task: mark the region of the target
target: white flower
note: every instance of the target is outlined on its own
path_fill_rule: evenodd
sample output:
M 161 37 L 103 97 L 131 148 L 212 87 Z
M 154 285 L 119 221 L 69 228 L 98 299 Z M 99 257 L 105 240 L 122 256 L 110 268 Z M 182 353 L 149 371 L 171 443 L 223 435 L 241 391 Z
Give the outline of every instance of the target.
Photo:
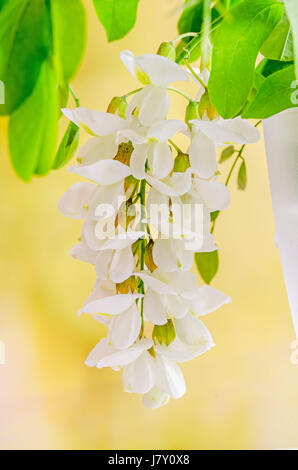
M 79 107 L 72 110 L 66 108 L 62 109 L 64 115 L 82 129 L 94 137 L 88 140 L 86 144 L 79 150 L 78 160 L 81 165 L 88 165 L 102 159 L 109 159 L 114 158 L 117 152 L 119 143 L 123 141 L 123 136 L 121 135 L 121 131 L 129 127 L 129 122 L 114 114 L 96 111 L 81 107 Z
M 189 149 L 189 158 L 192 169 L 202 178 L 211 178 L 215 173 L 217 168 L 216 155 L 216 145 L 224 145 L 228 143 L 235 143 L 244 144 L 257 142 L 260 136 L 258 130 L 250 123 L 246 120 L 238 118 L 226 120 L 222 119 L 208 120 L 195 119 L 190 121 L 192 125 L 191 142 Z
M 186 125 L 181 121 L 173 119 L 158 122 L 148 129 L 145 136 L 139 136 L 135 137 L 132 135 L 132 141 L 135 146 L 131 156 L 130 166 L 133 176 L 138 179 L 143 179 L 147 177 L 145 169 L 146 159 L 148 162 L 148 166 L 152 169 L 150 176 L 156 179 L 164 179 L 169 175 L 173 168 L 174 163 L 173 159 L 172 152 L 167 142 L 177 131 L 186 131 Z
M 166 89 L 169 84 L 178 81 L 187 81 L 188 77 L 186 72 L 181 67 L 171 60 L 162 56 L 154 54 L 145 54 L 137 57 L 130 51 L 126 50 L 121 52 L 120 57 L 122 61 L 132 75 L 140 81 L 145 87 L 138 93 L 134 97 L 128 107 L 127 112 L 128 118 L 136 107 L 138 110 L 138 118 L 141 124 L 145 126 L 150 126 L 166 117 L 168 113 L 170 105 L 169 98 Z
M 78 165 L 69 169 L 90 181 L 75 184 L 63 195 L 58 204 L 59 210 L 68 217 L 83 220 L 80 242 L 71 249 L 70 254 L 73 258 L 93 264 L 97 277 L 93 290 L 77 314 L 85 313 L 107 326 L 107 335 L 93 349 L 85 362 L 89 367 L 110 367 L 115 370 L 123 369 L 124 390 L 142 395 L 144 405 L 150 408 L 157 408 L 167 403 L 170 398 L 178 399 L 184 395 L 186 388 L 182 372 L 178 364 L 192 359 L 209 350 L 214 344 L 210 333 L 199 317 L 208 314 L 231 300 L 226 295 L 209 286 L 198 287 L 195 275 L 190 272 L 194 252 L 218 249 L 210 232 L 211 212 L 225 209 L 229 203 L 229 190 L 215 178 L 216 167 L 215 146 L 228 142 L 244 143 L 257 140 L 256 129 L 239 118 L 232 120 L 191 120 L 190 168 L 186 157 L 184 166 L 175 165 L 175 169 L 184 168 L 185 172 L 173 171 L 174 162 L 169 140 L 179 131 L 189 135 L 185 122 L 174 119 L 165 120 L 169 109 L 168 84 L 180 80 L 187 80 L 187 73 L 170 59 L 152 53 L 136 57 L 130 51 L 122 51 L 121 59 L 132 74 L 145 86 L 130 99 L 125 120 L 111 113 L 102 113 L 81 108 L 62 110 L 66 116 L 92 136 L 79 152 Z M 148 330 L 146 322 L 151 322 L 153 340 L 144 337 L 144 332 Z M 129 219 L 124 222 L 124 212 L 130 208 Z M 133 207 L 136 202 L 140 211 Z M 140 204 L 145 204 L 145 212 Z M 144 269 L 146 264 L 151 271 Z

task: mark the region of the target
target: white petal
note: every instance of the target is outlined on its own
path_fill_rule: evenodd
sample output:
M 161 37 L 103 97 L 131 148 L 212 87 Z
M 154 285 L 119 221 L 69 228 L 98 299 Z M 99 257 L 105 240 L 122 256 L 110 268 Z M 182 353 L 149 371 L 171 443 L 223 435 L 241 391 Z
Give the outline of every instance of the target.
M 182 397 L 185 393 L 186 389 L 184 378 L 182 373 L 178 365 L 174 362 L 170 360 L 163 355 L 156 355 L 157 373 L 157 378 L 156 385 L 174 398 L 178 399 Z
M 125 349 L 131 346 L 135 342 L 139 335 L 141 326 L 141 315 L 137 308 L 136 304 L 133 304 L 130 308 L 118 315 L 113 317 L 110 327 L 108 337 L 111 345 L 119 349 Z
M 96 254 L 97 253 L 92 250 L 84 243 L 80 243 L 71 248 L 71 249 L 69 253 L 70 256 L 75 259 L 89 263 L 94 264 L 95 262 Z
M 85 362 L 85 363 L 88 367 L 92 367 L 96 366 L 99 361 L 107 355 L 112 354 L 110 353 L 116 352 L 115 348 L 114 348 L 109 345 L 108 346 L 107 338 L 104 338 L 95 346 L 88 356 Z
M 178 272 L 168 273 L 169 285 L 178 293 L 185 299 L 189 299 L 193 298 L 197 296 L 199 291 L 197 284 L 196 278 L 194 274 L 190 272 L 176 271 Z
M 135 61 L 135 57 L 133 53 L 131 51 L 127 50 L 124 50 L 120 52 L 120 58 L 123 63 L 131 74 L 136 78 Z
M 120 250 L 115 251 L 113 256 L 109 274 L 112 281 L 116 283 L 120 283 L 129 278 L 134 271 L 135 265 L 134 259 L 131 247 L 127 247 Z
M 211 211 L 220 210 L 225 210 L 228 206 L 230 202 L 230 193 L 226 185 L 220 182 L 216 181 L 197 181 L 197 187 L 199 192 L 202 198 L 208 207 Z
M 187 302 L 191 310 L 197 315 L 202 316 L 210 313 L 216 310 L 222 306 L 231 302 L 232 299 L 213 287 L 206 285 L 204 285 L 199 288 L 199 296 Z
M 199 176 L 203 178 L 208 178 L 214 175 L 217 168 L 216 155 L 215 146 L 213 142 L 201 132 L 199 132 L 194 135 L 189 148 L 189 156 L 191 167 L 198 172 Z
M 173 119 L 169 119 L 167 120 L 161 121 L 154 124 L 149 130 L 147 136 L 148 138 L 152 138 L 160 142 L 165 142 L 169 139 L 175 134 L 179 131 L 186 131 L 187 127 L 185 123 L 179 120 Z
M 115 184 L 107 186 L 98 186 L 91 199 L 89 203 L 89 214 L 90 216 L 99 220 L 112 216 L 112 213 L 115 217 L 123 201 L 125 200 L 124 195 L 124 185 L 123 180 Z M 99 210 L 108 207 L 109 205 L 109 210 Z
M 161 85 L 166 86 L 173 82 L 180 81 L 187 81 L 188 79 L 187 73 L 183 69 L 183 68 L 170 59 L 156 54 L 146 54 L 136 57 L 135 60 L 136 66 L 140 68 L 150 80 L 151 84 L 160 86 Z
M 147 157 L 148 144 L 139 144 L 141 145 L 136 145 L 131 155 L 130 163 L 130 167 L 132 175 L 136 178 L 139 179 L 143 179 L 145 176 L 145 164 Z
M 172 361 L 180 363 L 187 362 L 200 355 L 204 353 L 207 349 L 201 346 L 192 346 L 187 344 L 183 342 L 177 337 L 176 337 L 169 346 L 161 345 L 156 345 L 155 348 L 156 352 L 163 355 Z
M 189 308 L 184 299 L 176 295 L 167 295 L 166 299 L 167 309 L 168 313 L 172 315 L 175 318 L 183 318 L 189 310 Z
M 88 140 L 81 148 L 78 154 L 77 161 L 83 166 L 92 164 L 100 160 L 105 159 L 114 158 L 117 153 L 118 147 L 116 140 L 114 136 L 106 136 L 104 137 L 93 137 Z
M 79 167 L 74 166 L 69 168 L 69 171 L 73 171 L 81 176 L 103 185 L 111 185 L 119 182 L 131 174 L 130 168 L 126 165 L 116 160 L 101 160 L 91 165 Z
M 124 386 L 126 391 L 131 392 L 143 394 L 150 391 L 154 385 L 155 381 L 155 366 L 154 361 L 151 355 L 146 350 L 133 362 L 126 366 L 123 371 L 123 380 Z
M 158 268 L 164 271 L 169 272 L 176 271 L 178 267 L 177 264 L 177 260 L 175 250 L 174 240 L 168 239 L 158 239 L 154 242 L 152 254 L 154 262 Z
M 211 348 L 214 344 L 211 336 L 208 330 L 201 320 L 199 320 L 193 313 L 189 313 L 182 319 L 175 319 L 175 327 L 176 333 L 180 340 L 189 345 L 194 346 L 200 346 L 204 351 Z
M 151 126 L 158 121 L 165 119 L 169 111 L 170 105 L 170 101 L 166 90 L 164 87 L 154 86 L 148 86 L 148 90 L 144 96 L 139 108 L 138 118 L 140 122 L 143 126 Z
M 92 314 L 98 314 L 96 313 L 104 314 L 117 315 L 123 312 L 129 308 L 137 299 L 144 296 L 141 294 L 120 294 L 116 295 L 108 296 L 87 302 L 82 309 L 82 312 Z
M 88 217 L 83 224 L 82 229 L 82 238 L 87 245 L 89 249 L 95 251 L 99 250 L 102 244 L 103 244 L 103 240 L 99 238 L 97 238 L 96 233 L 96 224 L 99 223 L 95 220 L 89 218 Z
M 240 143 L 244 144 L 256 142 L 260 139 L 260 135 L 258 131 L 249 121 L 241 119 L 240 117 L 236 117 L 238 118 L 227 120 L 223 120 L 223 119 L 211 121 L 194 120 L 190 121 L 207 136 L 211 140 L 216 143 Z
M 79 107 L 72 110 L 64 108 L 62 111 L 66 117 L 72 121 L 77 125 L 88 132 L 99 136 L 103 136 L 113 134 L 119 130 L 124 129 L 128 126 L 125 120 L 114 114 L 96 111 L 81 107 Z
M 151 288 L 154 292 L 161 294 L 176 294 L 176 290 L 172 288 L 165 282 L 159 279 L 154 275 L 148 273 L 142 272 L 136 272 L 134 274 L 144 281 L 147 286 Z
M 101 280 L 105 280 L 108 279 L 109 269 L 109 265 L 110 265 L 113 254 L 113 250 L 108 250 L 104 251 L 101 251 L 97 252 L 95 264 L 95 269 L 97 277 Z
M 88 204 L 91 196 L 94 192 L 96 188 L 94 184 L 86 182 L 79 182 L 70 187 L 66 192 L 60 199 L 58 203 L 58 208 L 62 214 L 72 218 L 82 218 L 86 212 L 86 208 L 83 207 L 88 206 Z
M 142 231 L 127 231 L 129 232 L 124 232 L 111 238 L 102 244 L 104 245 L 101 246 L 101 250 L 112 249 L 121 249 L 129 247 L 139 239 L 147 235 L 146 234 L 146 233 Z
M 178 195 L 176 191 L 168 184 L 167 185 L 168 181 L 164 182 L 152 177 L 148 174 L 146 174 L 146 179 L 149 184 L 156 190 L 161 193 L 168 196 L 176 196 Z
M 166 393 L 162 390 L 157 387 L 153 387 L 148 393 L 144 394 L 143 398 L 142 399 L 143 403 L 146 407 L 150 409 L 154 409 L 159 408 L 167 404 L 170 398 L 170 395 Z
M 185 172 L 175 172 L 170 176 L 169 176 L 162 181 L 157 180 L 147 175 L 146 178 L 149 184 L 158 191 L 164 194 L 172 197 L 176 197 L 185 194 L 190 189 L 191 185 L 191 173 L 190 169 Z
M 160 295 L 149 288 L 148 288 L 146 293 L 144 297 L 144 315 L 147 320 L 156 325 L 164 325 L 167 321 L 167 317 L 166 310 L 164 304 Z
M 185 248 L 185 242 L 182 240 L 175 240 L 176 256 L 178 260 L 178 263 L 182 271 L 188 271 L 192 268 L 194 256 L 192 251 Z
M 115 350 L 115 348 L 111 347 L 110 351 L 102 358 L 97 362 L 96 367 L 100 368 L 105 367 L 120 367 L 125 366 L 130 363 L 134 361 L 146 350 L 150 348 L 153 344 L 152 340 L 144 338 L 129 348 L 125 350 Z
M 173 155 L 168 143 L 155 143 L 152 147 L 152 171 L 153 177 L 160 179 L 167 177 L 172 170 L 174 165 Z
M 110 325 L 112 320 L 109 316 L 105 315 L 94 315 L 93 318 L 100 323 L 106 325 L 108 328 Z

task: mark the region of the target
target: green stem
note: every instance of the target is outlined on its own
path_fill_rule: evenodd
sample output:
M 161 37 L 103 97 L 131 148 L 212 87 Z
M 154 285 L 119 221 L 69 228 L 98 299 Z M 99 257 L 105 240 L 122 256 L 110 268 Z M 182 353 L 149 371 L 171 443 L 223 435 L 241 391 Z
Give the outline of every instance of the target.
M 199 76 L 194 70 L 190 64 L 187 59 L 184 59 L 184 61 L 187 67 L 191 73 L 200 84 L 207 90 L 207 86 Z
M 172 91 L 182 96 L 189 101 L 194 101 L 193 99 L 183 92 L 182 91 L 172 87 L 170 87 L 166 88 L 170 91 Z
M 132 95 L 137 93 L 143 89 L 143 87 L 141 87 L 139 88 L 134 90 L 123 95 L 122 94 L 122 98 L 126 98 Z
M 145 211 L 146 184 L 146 180 L 144 178 L 141 182 L 140 190 L 139 194 L 141 207 L 141 222 L 140 227 L 141 231 L 145 231 L 147 224 L 143 222 L 144 217 L 146 216 Z M 141 241 L 140 267 L 140 270 L 144 270 L 145 264 L 145 257 L 146 241 L 144 237 Z M 143 314 L 144 306 L 144 297 L 141 300 L 141 321 L 142 321 L 140 333 L 139 338 L 143 337 L 144 327 L 144 312 Z M 139 291 L 143 294 L 145 293 L 144 284 L 141 280 Z
M 73 89 L 71 85 L 69 85 L 69 88 L 72 96 L 75 102 L 76 106 L 76 107 L 80 107 L 80 102 Z
M 238 153 L 233 163 L 226 180 L 225 185 L 228 186 L 230 180 L 234 169 L 239 159 L 242 158 L 242 154 L 245 148 L 246 144 L 243 144 Z
M 171 41 L 172 44 L 173 42 L 173 44 L 186 37 L 195 37 L 199 34 L 198 33 L 192 32 L 188 32 L 184 33 L 180 35 Z
M 170 139 L 168 139 L 168 141 L 172 147 L 176 150 L 178 154 L 183 154 L 184 152 Z

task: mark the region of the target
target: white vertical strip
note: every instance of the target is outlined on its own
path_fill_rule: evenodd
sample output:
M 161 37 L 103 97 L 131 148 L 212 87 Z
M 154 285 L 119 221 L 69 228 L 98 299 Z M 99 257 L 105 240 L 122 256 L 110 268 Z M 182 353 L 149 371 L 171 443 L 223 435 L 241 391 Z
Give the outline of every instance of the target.
M 298 339 L 298 107 L 284 111 L 277 115 L 263 121 L 269 177 L 274 214 L 276 231 L 276 243 L 279 248 L 289 302 L 296 334 Z

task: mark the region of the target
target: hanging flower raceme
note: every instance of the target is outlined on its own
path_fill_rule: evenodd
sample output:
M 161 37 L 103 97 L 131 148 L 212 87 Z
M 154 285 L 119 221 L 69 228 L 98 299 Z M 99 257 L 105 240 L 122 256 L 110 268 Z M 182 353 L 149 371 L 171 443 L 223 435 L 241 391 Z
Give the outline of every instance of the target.
M 124 390 L 142 395 L 145 407 L 156 408 L 166 404 L 171 397 L 176 399 L 184 396 L 186 385 L 179 364 L 201 355 L 214 346 L 212 338 L 201 317 L 214 311 L 232 300 L 218 290 L 206 285 L 198 286 L 195 276 L 191 271 L 194 253 L 218 250 L 210 230 L 211 213 L 226 209 L 229 203 L 229 192 L 226 186 L 217 180 L 216 146 L 231 142 L 241 143 L 254 142 L 258 136 L 254 126 L 239 118 L 226 121 L 209 112 L 201 112 L 208 100 L 200 88 L 196 99 L 190 102 L 188 109 L 192 108 L 191 119 L 186 117 L 186 122 L 176 119 L 167 119 L 170 103 L 167 86 L 174 81 L 187 81 L 188 73 L 169 58 L 156 54 L 147 54 L 136 57 L 129 51 L 123 51 L 120 58 L 131 73 L 144 86 L 112 101 L 106 113 L 79 108 L 73 110 L 63 109 L 64 114 L 91 136 L 79 152 L 76 165 L 69 169 L 90 182 L 80 182 L 71 187 L 59 201 L 59 210 L 68 217 L 83 219 L 80 242 L 69 251 L 72 257 L 94 265 L 96 276 L 94 288 L 78 314 L 88 314 L 107 328 L 107 335 L 93 349 L 85 362 L 88 367 L 123 369 Z M 191 140 L 184 153 L 172 140 L 178 132 L 185 134 Z M 130 97 L 130 102 L 126 105 L 126 97 Z

